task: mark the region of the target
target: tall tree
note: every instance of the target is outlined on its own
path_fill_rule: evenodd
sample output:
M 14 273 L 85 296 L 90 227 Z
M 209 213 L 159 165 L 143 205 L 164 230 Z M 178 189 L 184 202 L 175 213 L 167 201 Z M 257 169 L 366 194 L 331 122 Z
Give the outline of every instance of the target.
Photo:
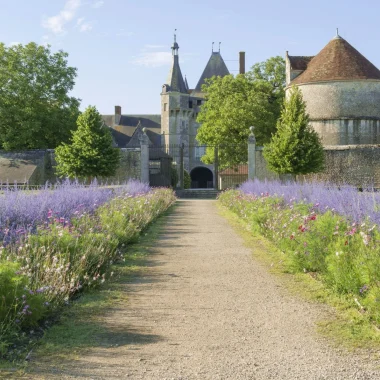
M 324 169 L 324 150 L 317 132 L 309 125 L 309 117 L 306 111 L 306 106 L 303 100 L 301 90 L 297 87 L 293 85 L 289 98 L 285 100 L 283 109 L 277 125 L 277 131 L 273 136 L 271 141 L 264 149 L 264 156 L 268 163 L 269 168 L 273 171 L 279 174 L 304 174 L 318 172 Z
M 76 69 L 68 66 L 67 53 L 60 51 L 52 54 L 49 47 L 41 46 L 34 43 L 30 43 L 24 46 L 20 44 L 15 46 L 8 47 L 1 42 L 0 47 L 0 148 L 10 150 L 54 148 L 62 142 L 68 141 L 71 131 L 76 128 L 76 120 L 79 114 L 79 100 L 68 95 L 75 85 Z
M 82 178 L 105 177 L 114 175 L 120 161 L 120 154 L 118 149 L 113 147 L 112 142 L 112 136 L 110 130 L 104 124 L 99 113 L 96 108 L 90 106 L 77 118 L 78 129 L 72 133 L 71 144 L 63 144 L 56 149 L 55 156 L 57 163 L 57 171 L 58 175 L 72 178 Z
M 258 144 L 269 142 L 271 134 L 275 132 L 277 119 L 280 114 L 281 106 L 284 95 L 283 87 L 285 83 L 285 63 L 281 57 L 273 57 L 266 61 L 253 66 L 252 70 L 243 75 L 219 77 L 214 77 L 206 81 L 203 90 L 206 94 L 206 102 L 201 108 L 197 121 L 202 124 L 197 133 L 197 140 L 202 144 L 210 146 L 202 160 L 208 164 L 214 161 L 214 151 L 212 146 L 222 146 L 219 150 L 219 161 L 222 167 L 233 166 L 247 161 L 247 154 L 246 149 L 238 149 L 238 145 L 244 146 L 247 142 L 250 126 L 254 125 L 256 137 Z

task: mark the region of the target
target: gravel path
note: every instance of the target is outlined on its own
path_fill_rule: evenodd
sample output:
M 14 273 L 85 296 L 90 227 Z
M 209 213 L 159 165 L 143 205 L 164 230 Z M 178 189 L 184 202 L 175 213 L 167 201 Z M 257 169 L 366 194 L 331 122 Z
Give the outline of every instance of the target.
M 109 329 L 120 333 L 113 335 L 112 348 L 96 347 L 76 361 L 62 364 L 62 368 L 43 374 L 39 373 L 38 378 L 81 379 L 203 379 L 272 379 L 285 380 L 308 379 L 380 379 L 380 372 L 369 359 L 332 348 L 315 334 L 315 323 L 325 315 L 325 307 L 306 302 L 288 294 L 279 281 L 262 266 L 252 259 L 252 252 L 243 246 L 242 240 L 218 213 L 215 201 L 185 201 L 180 201 L 174 213 L 168 218 L 168 222 L 152 254 L 153 264 L 137 282 L 126 285 L 126 291 L 130 293 L 129 303 L 122 309 L 116 309 L 104 320 Z

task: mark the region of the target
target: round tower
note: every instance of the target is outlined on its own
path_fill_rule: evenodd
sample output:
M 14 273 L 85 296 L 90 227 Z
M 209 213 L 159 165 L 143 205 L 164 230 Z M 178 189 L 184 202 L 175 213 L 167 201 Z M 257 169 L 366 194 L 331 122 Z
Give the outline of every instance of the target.
M 287 94 L 293 85 L 297 85 L 301 89 L 313 128 L 320 134 L 324 145 L 373 144 L 380 144 L 380 71 L 344 39 L 337 34 L 322 50 L 316 57 L 302 57 L 286 56 L 287 76 Z

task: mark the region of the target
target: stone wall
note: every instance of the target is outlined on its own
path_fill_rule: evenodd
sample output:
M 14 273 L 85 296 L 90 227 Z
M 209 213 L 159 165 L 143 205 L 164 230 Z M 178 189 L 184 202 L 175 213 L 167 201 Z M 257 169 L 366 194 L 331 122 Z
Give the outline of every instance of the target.
M 12 184 L 16 182 L 19 184 L 26 183 L 30 185 L 42 185 L 47 182 L 54 183 L 58 180 L 55 171 L 56 162 L 54 155 L 54 150 L 37 150 L 35 151 L 13 152 L 0 151 L 0 183 L 4 184 L 8 183 Z M 131 178 L 136 179 L 140 179 L 141 172 L 140 165 L 140 149 L 129 149 L 125 148 L 121 150 L 121 162 L 114 177 L 107 178 L 107 182 L 124 182 Z
M 15 152 L 0 151 L 0 184 L 7 184 L 5 183 L 13 184 L 15 183 L 20 184 L 28 183 L 32 185 L 36 185 L 44 182 L 45 176 L 45 170 L 46 162 L 49 158 L 45 150 L 33 150 L 35 151 Z
M 323 145 L 327 146 L 330 145 L 340 145 L 363 144 L 380 144 L 380 120 L 362 119 L 339 119 L 335 120 L 312 120 L 310 123 L 312 126 L 318 133 L 321 137 Z
M 373 186 L 380 189 L 380 145 L 362 145 L 360 146 L 350 145 L 344 146 L 329 146 L 325 147 L 325 170 L 321 173 L 304 176 L 297 176 L 297 180 L 311 180 L 332 182 L 338 184 L 349 184 L 358 187 Z M 263 156 L 262 147 L 256 148 L 256 177 L 261 180 L 278 178 L 278 175 L 270 172 Z
M 259 179 L 259 180 L 263 180 L 267 179 L 270 180 L 277 179 L 279 178 L 278 174 L 271 172 L 268 167 L 267 163 L 263 155 L 263 147 L 256 147 L 255 162 L 256 166 L 255 171 L 255 177 Z
M 373 118 L 380 119 L 380 80 L 358 80 L 356 81 L 338 81 L 320 82 L 298 85 L 301 90 L 307 106 L 307 110 L 312 120 L 323 119 L 358 118 L 358 119 Z

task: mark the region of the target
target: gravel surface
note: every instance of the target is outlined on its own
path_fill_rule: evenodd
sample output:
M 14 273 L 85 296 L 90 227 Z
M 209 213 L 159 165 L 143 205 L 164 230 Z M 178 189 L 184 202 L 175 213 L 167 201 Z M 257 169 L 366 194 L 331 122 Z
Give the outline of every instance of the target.
M 163 232 L 152 252 L 151 263 L 145 274 L 136 281 L 125 285 L 125 289 L 130 295 L 129 301 L 124 308 L 115 308 L 104 320 L 112 335 L 74 362 L 63 362 L 58 366 L 34 368 L 34 374 L 26 378 L 61 379 L 116 379 L 120 378 L 143 379 L 276 379 L 280 380 L 313 379 L 380 379 L 379 366 L 367 357 L 331 347 L 315 333 L 315 322 L 326 317 L 327 307 L 310 303 L 288 294 L 276 277 L 270 274 L 264 266 L 254 261 L 251 250 L 244 247 L 242 241 L 225 219 L 218 215 L 215 201 L 182 200 L 169 218 Z

